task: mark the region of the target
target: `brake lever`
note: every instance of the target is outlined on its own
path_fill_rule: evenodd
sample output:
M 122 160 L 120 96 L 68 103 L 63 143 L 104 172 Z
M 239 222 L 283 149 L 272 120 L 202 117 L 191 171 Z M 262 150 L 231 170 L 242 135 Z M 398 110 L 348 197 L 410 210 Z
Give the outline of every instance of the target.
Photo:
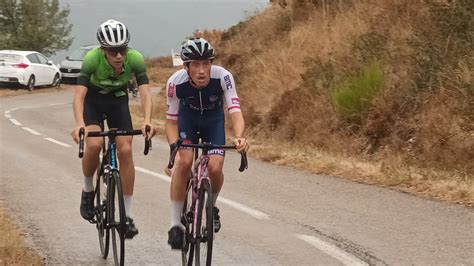
M 83 158 L 84 150 L 84 143 L 85 131 L 84 127 L 81 127 L 79 131 L 79 155 L 78 153 L 79 158 Z
M 243 172 L 244 170 L 248 169 L 248 162 L 246 153 L 242 153 L 241 156 L 241 163 L 239 168 L 239 172 Z
M 150 133 L 151 129 L 149 125 L 146 125 L 145 130 L 145 142 L 144 155 L 147 155 L 152 148 L 152 143 L 151 139 L 147 139 L 146 136 L 147 138 L 148 133 Z

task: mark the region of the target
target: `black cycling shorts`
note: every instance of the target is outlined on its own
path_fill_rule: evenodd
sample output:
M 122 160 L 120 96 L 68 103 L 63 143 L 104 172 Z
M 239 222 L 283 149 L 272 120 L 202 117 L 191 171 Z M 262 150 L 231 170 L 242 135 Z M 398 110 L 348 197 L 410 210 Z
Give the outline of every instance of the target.
M 225 119 L 223 109 L 206 110 L 205 109 L 201 115 L 201 111 L 191 109 L 181 104 L 178 115 L 178 127 L 180 138 L 183 139 L 183 143 L 198 143 L 200 137 L 202 141 L 217 145 L 225 145 Z M 208 155 L 217 154 L 224 156 L 225 154 L 224 150 L 220 149 L 216 149 L 208 151 Z
M 100 125 L 104 114 L 106 117 L 108 128 L 116 128 L 119 130 L 132 130 L 133 128 L 128 102 L 128 95 L 117 97 L 112 94 L 103 95 L 98 93 L 90 92 L 91 89 L 89 89 L 84 101 L 84 108 L 83 113 L 84 121 L 86 126 L 93 125 Z

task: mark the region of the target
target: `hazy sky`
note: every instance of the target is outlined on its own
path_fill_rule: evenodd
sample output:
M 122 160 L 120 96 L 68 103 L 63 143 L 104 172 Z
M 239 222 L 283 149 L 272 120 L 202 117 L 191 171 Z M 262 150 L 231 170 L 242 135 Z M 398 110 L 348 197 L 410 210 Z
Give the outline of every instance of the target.
M 126 24 L 131 34 L 130 46 L 137 49 L 148 57 L 169 55 L 172 49 L 178 50 L 182 40 L 197 29 L 226 29 L 253 14 L 258 10 L 266 7 L 268 0 L 60 0 L 61 5 L 69 5 L 70 11 L 69 22 L 73 24 L 72 35 L 75 39 L 68 51 L 61 51 L 50 58 L 57 64 L 72 51 L 85 44 L 97 44 L 96 33 L 99 23 L 112 18 L 118 20 Z

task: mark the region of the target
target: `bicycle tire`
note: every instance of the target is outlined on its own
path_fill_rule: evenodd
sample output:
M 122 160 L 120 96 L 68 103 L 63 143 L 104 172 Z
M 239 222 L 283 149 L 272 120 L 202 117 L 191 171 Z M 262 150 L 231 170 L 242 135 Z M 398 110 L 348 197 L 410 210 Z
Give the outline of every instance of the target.
M 182 266 L 192 266 L 193 252 L 194 245 L 191 245 L 190 241 L 192 237 L 191 238 L 192 216 L 192 205 L 191 207 L 192 199 L 192 190 L 190 180 L 188 180 L 187 184 L 186 197 L 184 203 L 182 212 L 181 221 L 185 228 L 184 237 L 184 243 L 183 247 L 181 251 L 182 259 Z
M 125 250 L 125 212 L 123 196 L 120 175 L 116 171 L 112 172 L 112 177 L 108 186 L 109 190 L 108 191 L 107 199 L 110 210 L 108 216 L 111 229 L 112 246 L 115 266 L 116 265 L 124 266 Z M 118 212 L 115 212 L 115 207 L 117 203 L 118 207 Z
M 195 253 L 195 265 L 200 266 L 201 263 L 207 266 L 211 265 L 212 257 L 213 239 L 214 235 L 213 218 L 213 202 L 212 198 L 213 196 L 210 184 L 208 179 L 204 179 L 201 183 L 198 198 L 199 201 L 197 210 L 197 214 L 196 229 L 199 230 L 194 249 Z
M 96 186 L 95 194 L 96 202 L 95 211 L 96 223 L 96 227 L 98 234 L 99 242 L 102 258 L 105 259 L 108 257 L 109 245 L 110 228 L 108 226 L 107 228 L 106 210 L 105 206 L 106 202 L 103 198 L 101 193 L 101 189 L 105 189 L 103 185 L 103 176 L 102 173 L 104 172 L 99 170 L 97 173 Z

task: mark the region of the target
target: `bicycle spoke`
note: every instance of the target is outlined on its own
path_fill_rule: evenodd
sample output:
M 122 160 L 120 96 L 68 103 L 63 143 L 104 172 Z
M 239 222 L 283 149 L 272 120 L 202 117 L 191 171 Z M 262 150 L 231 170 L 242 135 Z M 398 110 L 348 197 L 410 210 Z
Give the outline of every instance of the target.
M 120 218 L 124 215 L 123 198 L 122 196 L 122 201 L 120 204 L 121 187 L 115 181 L 120 179 L 115 178 L 115 172 L 113 176 L 109 181 L 107 197 L 108 205 L 107 215 L 111 236 L 112 242 L 112 246 L 114 261 L 115 265 L 124 265 L 124 226 L 125 220 Z
M 108 185 L 112 184 L 113 188 L 108 191 L 115 191 L 114 195 L 109 195 L 108 199 L 112 202 L 108 205 L 113 207 L 111 211 L 111 227 L 112 239 L 114 255 L 114 259 L 115 265 L 124 265 L 125 251 L 125 212 L 123 198 L 121 183 L 120 177 L 117 172 L 114 172 L 112 178 L 113 182 Z
M 207 179 L 202 181 L 201 188 L 199 195 L 199 202 L 197 220 L 196 222 L 199 232 L 198 236 L 196 240 L 195 253 L 195 266 L 204 265 L 211 265 L 212 257 L 212 252 L 214 232 L 213 223 L 213 210 L 212 193 L 210 185 Z
M 191 239 L 192 221 L 191 203 L 192 201 L 192 192 L 188 183 L 188 188 L 186 194 L 187 196 L 184 203 L 182 213 L 181 221 L 185 228 L 185 243 L 183 249 L 181 250 L 182 264 L 184 266 L 188 265 L 192 265 L 194 246 L 190 244 Z
M 105 201 L 102 195 L 105 190 L 105 188 L 103 185 L 102 177 L 97 176 L 96 181 L 96 192 L 95 197 L 96 201 L 95 210 L 96 228 L 98 232 L 99 243 L 102 257 L 103 259 L 107 259 L 109 248 L 109 236 L 110 230 L 107 228 L 106 223 L 107 222 L 105 210 L 106 210 L 105 205 Z

